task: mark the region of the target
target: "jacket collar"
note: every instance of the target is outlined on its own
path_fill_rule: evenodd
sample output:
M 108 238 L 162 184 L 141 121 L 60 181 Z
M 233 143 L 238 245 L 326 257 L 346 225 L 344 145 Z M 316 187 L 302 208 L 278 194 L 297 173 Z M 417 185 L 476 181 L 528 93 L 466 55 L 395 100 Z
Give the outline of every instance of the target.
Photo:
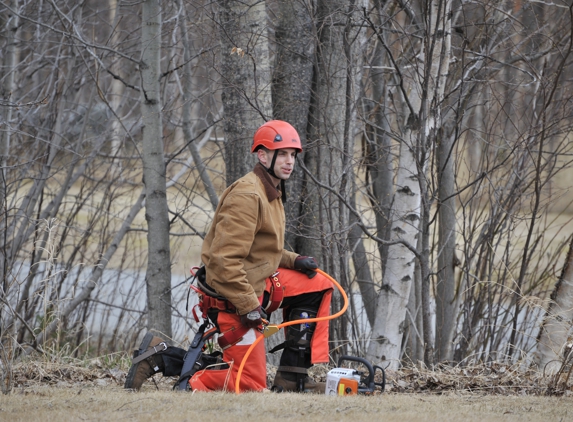
M 257 163 L 253 171 L 259 178 L 263 183 L 268 200 L 270 202 L 280 197 L 281 195 L 280 191 L 277 188 L 277 186 L 274 186 L 271 177 L 266 170 L 262 164 Z

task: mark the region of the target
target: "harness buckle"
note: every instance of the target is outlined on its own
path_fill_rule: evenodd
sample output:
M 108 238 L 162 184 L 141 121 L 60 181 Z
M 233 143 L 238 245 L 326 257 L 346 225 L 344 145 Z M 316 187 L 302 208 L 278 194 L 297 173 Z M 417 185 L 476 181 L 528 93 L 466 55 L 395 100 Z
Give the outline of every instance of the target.
M 167 350 L 168 347 L 166 343 L 164 342 L 162 342 L 155 346 L 153 346 L 153 348 L 157 354 L 158 353 Z M 163 348 L 159 350 L 157 348 L 160 346 L 164 347 Z

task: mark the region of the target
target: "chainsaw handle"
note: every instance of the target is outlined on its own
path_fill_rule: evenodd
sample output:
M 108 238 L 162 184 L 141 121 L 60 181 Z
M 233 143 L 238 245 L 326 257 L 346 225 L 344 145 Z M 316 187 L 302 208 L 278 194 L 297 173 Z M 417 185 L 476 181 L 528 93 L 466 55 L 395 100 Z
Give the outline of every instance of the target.
M 385 388 L 386 378 L 385 372 L 383 368 L 377 365 L 375 365 L 373 366 L 374 370 L 379 369 L 382 373 L 382 381 L 383 382 L 379 383 L 374 382 L 374 384 L 381 387 L 381 392 L 384 392 Z
M 370 362 L 363 358 L 354 356 L 342 355 L 338 361 L 338 367 L 341 367 L 343 361 L 354 361 L 363 364 L 367 368 L 369 373 L 365 383 L 372 392 L 374 389 L 374 370 Z
M 361 363 L 365 365 L 371 373 L 373 372 L 373 368 L 369 361 L 363 358 L 354 356 L 345 355 L 341 355 L 339 358 L 338 363 L 338 367 L 341 367 L 343 361 L 353 361 Z
M 375 365 L 374 366 L 367 360 L 363 358 L 354 356 L 342 355 L 338 361 L 338 367 L 341 367 L 343 361 L 352 361 L 360 363 L 364 365 L 368 370 L 369 374 L 365 381 L 367 388 L 364 392 L 374 392 L 375 386 L 381 387 L 383 393 L 385 386 L 385 373 L 384 369 L 379 366 Z M 375 371 L 378 368 L 382 373 L 382 382 L 378 383 L 374 381 Z

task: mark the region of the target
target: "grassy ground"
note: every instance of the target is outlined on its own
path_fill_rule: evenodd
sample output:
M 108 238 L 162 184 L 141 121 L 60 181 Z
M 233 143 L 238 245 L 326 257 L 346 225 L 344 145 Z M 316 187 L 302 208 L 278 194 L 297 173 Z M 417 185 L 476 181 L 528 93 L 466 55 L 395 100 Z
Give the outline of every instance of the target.
M 59 356 L 36 357 L 16 363 L 12 368 L 12 390 L 8 395 L 0 395 L 0 421 L 113 421 L 117 420 L 214 422 L 219 421 L 351 421 L 480 421 L 573 421 L 573 386 L 568 378 L 561 381 L 558 388 L 550 388 L 553 379 L 531 369 L 525 370 L 516 365 L 491 364 L 472 367 L 441 367 L 435 370 L 412 367 L 396 372 L 388 370 L 386 392 L 368 396 L 348 396 L 344 397 L 302 394 L 249 393 L 238 395 L 231 393 L 207 393 L 175 392 L 170 390 L 175 380 L 158 375 L 144 384 L 141 392 L 133 392 L 123 389 L 129 359 L 125 356 L 117 355 L 88 360 L 76 360 Z M 328 368 L 314 367 L 313 378 L 323 380 Z M 269 366 L 267 376 L 272 379 L 276 368 Z
M 10 395 L 0 397 L 0 420 L 19 421 L 39 420 L 44 421 L 130 420 L 145 421 L 260 421 L 369 421 L 481 421 L 565 421 L 573 419 L 573 400 L 569 397 L 499 396 L 459 393 L 450 393 L 443 395 L 386 393 L 372 397 L 358 396 L 335 397 L 318 395 L 255 393 L 237 395 L 229 393 L 183 393 L 147 388 L 138 393 L 127 392 L 119 386 L 97 387 L 56 387 L 38 386 L 33 388 L 17 389 Z

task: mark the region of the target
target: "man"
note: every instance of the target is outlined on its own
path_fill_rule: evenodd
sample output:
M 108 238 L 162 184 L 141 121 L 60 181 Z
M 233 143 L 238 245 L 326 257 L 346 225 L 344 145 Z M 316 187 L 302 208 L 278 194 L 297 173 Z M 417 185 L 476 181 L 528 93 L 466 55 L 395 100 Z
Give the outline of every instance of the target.
M 223 349 L 223 361 L 230 365 L 230 369 L 217 369 L 197 372 L 189 382 L 192 389 L 208 391 L 234 388 L 235 376 L 246 352 L 260 334 L 263 320 L 266 316 L 264 310 L 271 311 L 280 306 L 286 321 L 329 314 L 332 285 L 327 278 L 315 272 L 318 266 L 315 259 L 284 250 L 285 217 L 283 203 L 285 199 L 285 182 L 293 172 L 297 153 L 302 152 L 300 139 L 295 129 L 287 122 L 275 120 L 263 124 L 255 133 L 251 152 L 256 153 L 259 162 L 252 171 L 228 187 L 222 195 L 210 228 L 204 240 L 201 257 L 205 267 L 207 285 L 230 303 L 228 311 L 210 312 L 223 337 L 239 332 L 244 333 L 239 339 L 234 339 Z M 273 390 L 280 391 L 324 392 L 324 383 L 317 383 L 308 377 L 307 370 L 314 363 L 328 363 L 328 322 L 321 322 L 287 327 L 279 369 L 273 383 Z M 252 352 L 243 370 L 240 389 L 260 391 L 266 388 L 266 356 L 264 342 L 260 341 Z M 161 339 L 156 338 L 143 345 L 143 351 L 160 343 Z M 276 296 L 282 296 L 277 304 Z M 139 363 L 145 366 L 145 360 Z

